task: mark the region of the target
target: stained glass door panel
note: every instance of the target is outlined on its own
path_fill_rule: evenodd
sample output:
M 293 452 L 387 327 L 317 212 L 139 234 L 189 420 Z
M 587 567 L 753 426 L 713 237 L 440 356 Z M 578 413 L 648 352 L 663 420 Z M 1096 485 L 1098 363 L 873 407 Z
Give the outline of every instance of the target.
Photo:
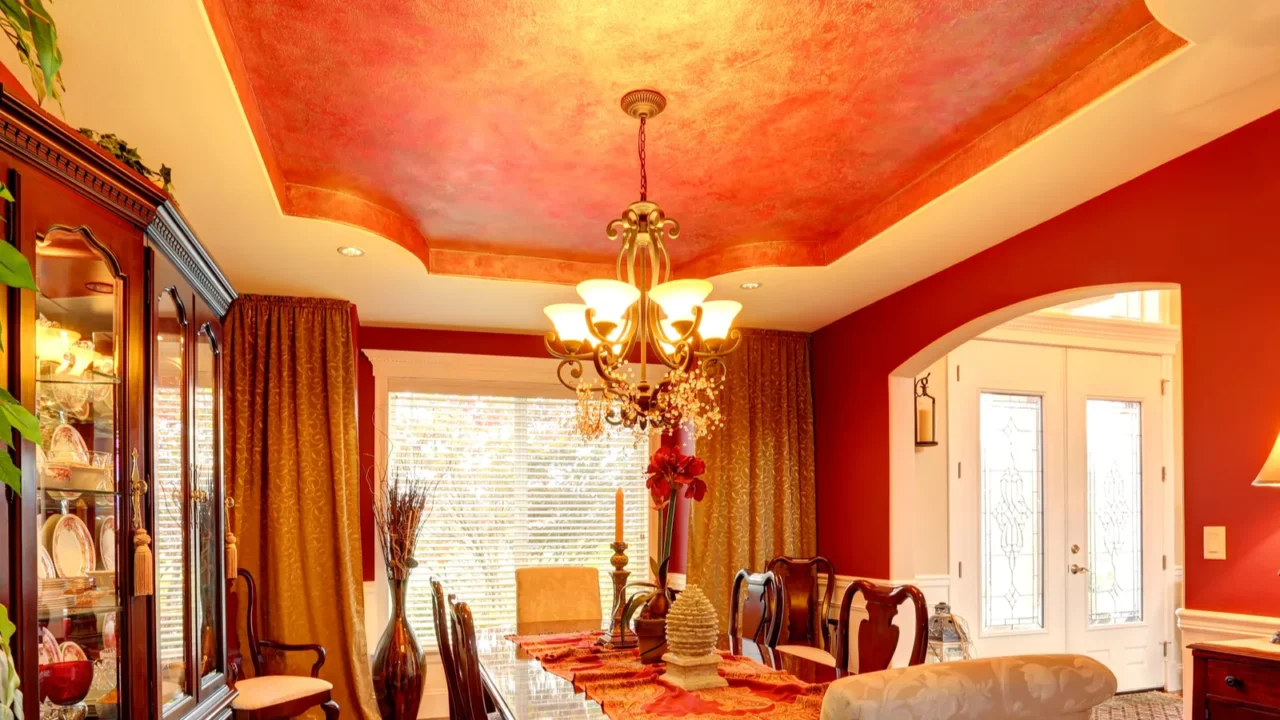
M 982 392 L 979 413 L 981 455 L 982 627 L 985 632 L 1040 630 L 1044 628 L 1043 545 L 1043 402 L 1040 396 Z
M 1087 505 L 1089 600 L 1089 625 L 1094 626 L 1141 622 L 1143 618 L 1143 525 L 1142 508 L 1143 490 L 1141 403 L 1121 400 L 1087 399 L 1086 403 Z

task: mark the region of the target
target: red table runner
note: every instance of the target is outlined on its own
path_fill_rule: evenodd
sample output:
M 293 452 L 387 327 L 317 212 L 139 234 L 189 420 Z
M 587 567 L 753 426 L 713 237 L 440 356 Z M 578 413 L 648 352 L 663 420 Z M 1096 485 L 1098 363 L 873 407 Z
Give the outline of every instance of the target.
M 508 637 L 550 672 L 571 682 L 590 699 L 598 701 L 612 720 L 652 720 L 658 718 L 684 718 L 765 717 L 789 720 L 817 720 L 826 684 L 806 684 L 788 673 L 768 668 L 753 660 L 718 651 L 723 659 L 718 671 L 729 683 L 728 687 L 687 692 L 658 681 L 665 668 L 663 664 L 643 665 L 636 650 L 609 650 L 594 644 L 601 632 L 513 636 Z

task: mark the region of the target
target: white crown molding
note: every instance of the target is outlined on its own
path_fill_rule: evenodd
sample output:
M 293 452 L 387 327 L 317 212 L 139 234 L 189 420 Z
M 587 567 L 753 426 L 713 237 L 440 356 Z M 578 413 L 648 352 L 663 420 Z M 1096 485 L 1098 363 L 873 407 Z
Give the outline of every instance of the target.
M 385 383 L 388 390 L 411 390 L 452 394 L 522 397 L 574 397 L 574 393 L 563 386 L 556 377 L 560 360 L 552 358 L 537 358 L 373 349 L 362 350 L 372 364 L 375 382 Z
M 1165 355 L 1174 354 L 1181 337 L 1181 326 L 1110 319 L 1104 319 L 1042 313 L 1032 313 L 1011 320 L 978 336 L 979 339 L 1000 341 Z

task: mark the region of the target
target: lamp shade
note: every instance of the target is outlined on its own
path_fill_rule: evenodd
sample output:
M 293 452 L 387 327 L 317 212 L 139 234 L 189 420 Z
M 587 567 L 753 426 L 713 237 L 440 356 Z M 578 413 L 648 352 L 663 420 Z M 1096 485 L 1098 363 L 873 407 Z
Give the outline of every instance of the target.
M 1270 486 L 1280 488 L 1280 436 L 1278 436 L 1276 442 L 1262 468 L 1253 484 L 1259 486 Z
M 703 339 L 726 339 L 732 326 L 734 320 L 742 308 L 742 304 L 736 301 L 720 300 L 718 301 L 708 301 L 701 304 L 703 312 L 700 328 L 700 334 Z
M 543 311 L 551 321 L 562 343 L 567 342 L 572 342 L 592 344 L 594 339 L 588 331 L 586 320 L 587 306 L 581 304 L 563 303 L 546 306 Z
M 634 286 L 617 280 L 594 279 L 581 282 L 577 286 L 577 291 L 587 305 L 595 311 L 595 322 L 611 322 L 616 326 L 622 326 L 625 313 L 640 298 L 640 290 Z
M 701 304 L 714 288 L 707 280 L 695 279 L 685 279 L 665 282 L 653 287 L 648 296 L 662 308 L 668 319 L 673 322 L 684 321 L 692 321 L 694 317 L 694 306 Z

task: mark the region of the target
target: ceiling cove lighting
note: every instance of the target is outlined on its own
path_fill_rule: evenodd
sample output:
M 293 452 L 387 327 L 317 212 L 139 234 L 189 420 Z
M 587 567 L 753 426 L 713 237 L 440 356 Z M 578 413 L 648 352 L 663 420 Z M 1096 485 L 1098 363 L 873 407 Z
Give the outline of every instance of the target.
M 741 333 L 732 326 L 743 305 L 734 301 L 706 301 L 714 287 L 703 279 L 672 280 L 666 241 L 679 237 L 679 224 L 647 198 L 645 129 L 648 121 L 664 110 L 667 98 L 654 90 L 636 90 L 623 95 L 622 110 L 639 121 L 640 198 L 606 226 L 606 237 L 621 242 L 616 279 L 588 279 L 576 286 L 582 302 L 553 304 L 544 309 L 554 328 L 544 338 L 548 353 L 561 360 L 557 372 L 559 381 L 578 395 L 577 430 L 586 440 L 600 436 L 608 425 L 627 427 L 642 435 L 689 424 L 700 437 L 722 425 L 717 396 L 726 374 L 722 359 L 741 345 Z M 595 379 L 585 376 L 584 361 L 594 365 Z M 651 373 L 650 353 L 663 365 L 652 364 L 661 374 Z M 629 361 L 638 351 L 638 368 Z
M 353 258 L 365 255 L 365 251 L 360 248 L 352 246 L 342 246 L 337 248 L 338 253 L 344 256 Z

